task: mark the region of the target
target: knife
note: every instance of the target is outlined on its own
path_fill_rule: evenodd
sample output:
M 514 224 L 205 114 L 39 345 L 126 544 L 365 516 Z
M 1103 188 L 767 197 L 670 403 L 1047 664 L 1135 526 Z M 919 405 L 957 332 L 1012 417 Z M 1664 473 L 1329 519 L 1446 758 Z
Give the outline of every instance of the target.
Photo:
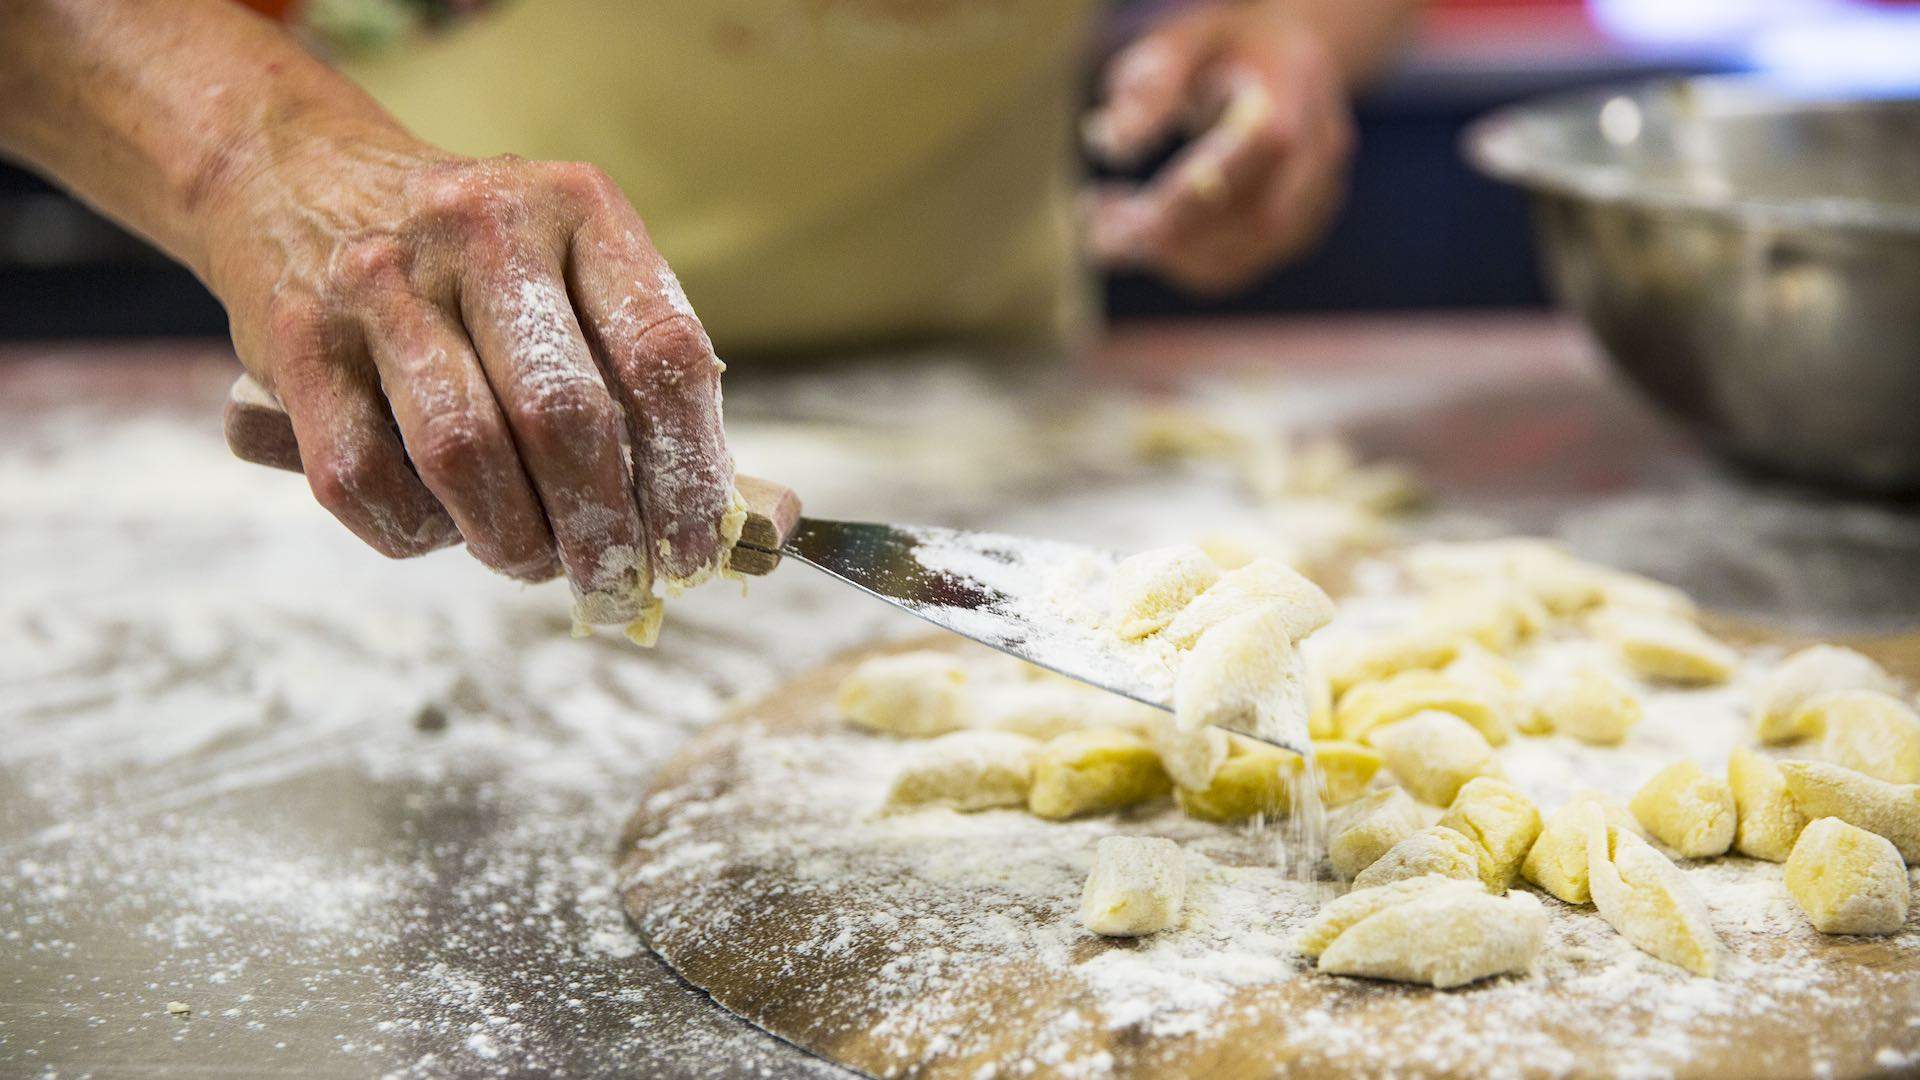
M 729 558 L 729 568 L 745 575 L 764 576 L 789 557 L 944 629 L 1071 678 L 1163 710 L 1172 711 L 1173 669 L 1146 646 L 1121 642 L 1068 610 L 1079 598 L 1061 584 L 1104 575 L 1119 559 L 1113 553 L 1078 544 L 957 529 L 829 520 L 802 516 L 799 496 L 781 484 L 743 474 L 735 483 L 749 510 L 739 541 Z M 224 428 L 229 448 L 241 460 L 295 472 L 302 468 L 291 422 L 273 394 L 244 374 L 233 385 L 225 407 Z M 1241 734 L 1310 756 L 1304 737 L 1233 728 Z

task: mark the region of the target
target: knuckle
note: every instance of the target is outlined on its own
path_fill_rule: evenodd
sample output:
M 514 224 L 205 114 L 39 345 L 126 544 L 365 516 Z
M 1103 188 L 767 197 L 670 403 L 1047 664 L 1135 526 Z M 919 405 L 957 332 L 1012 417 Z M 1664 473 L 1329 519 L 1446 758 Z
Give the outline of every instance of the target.
M 524 385 L 513 406 L 517 429 L 547 452 L 566 451 L 569 447 L 585 449 L 583 435 L 594 436 L 613 430 L 615 417 L 613 403 L 603 387 L 594 380 L 582 376 L 565 378 L 545 377 Z
M 458 230 L 484 229 L 499 219 L 506 208 L 501 190 L 488 171 L 469 167 L 438 171 L 423 184 L 418 195 L 418 206 L 427 217 L 445 226 Z
M 373 470 L 365 456 L 349 451 L 336 451 L 323 456 L 315 465 L 307 470 L 310 486 L 317 501 L 336 516 L 355 519 L 364 517 L 365 495 L 373 479 Z
M 324 322 L 324 309 L 317 299 L 305 293 L 283 291 L 278 293 L 268 302 L 265 319 L 268 341 L 282 347 L 298 346 L 311 340 Z
M 648 328 L 640 335 L 639 345 L 642 367 L 658 384 L 673 386 L 688 380 L 712 374 L 716 365 L 712 346 L 701 324 L 690 315 L 676 314 Z
M 428 420 L 418 446 L 412 452 L 415 467 L 426 477 L 436 482 L 457 485 L 481 476 L 485 469 L 485 463 L 494 443 L 484 426 L 464 414 L 442 414 Z
M 410 264 L 410 256 L 406 246 L 391 236 L 379 235 L 354 239 L 343 245 L 337 256 L 334 272 L 337 285 L 350 292 L 359 293 L 404 280 Z
M 596 165 L 582 162 L 555 162 L 544 165 L 548 182 L 563 195 L 584 204 L 596 207 L 620 203 L 624 197 L 617 184 L 607 172 Z

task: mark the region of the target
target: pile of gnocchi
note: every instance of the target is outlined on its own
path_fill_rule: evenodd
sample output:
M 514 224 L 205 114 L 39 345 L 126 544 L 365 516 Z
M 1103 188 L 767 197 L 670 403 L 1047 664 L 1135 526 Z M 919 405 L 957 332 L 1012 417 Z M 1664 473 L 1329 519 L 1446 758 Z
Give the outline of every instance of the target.
M 1554 732 L 1590 745 L 1620 745 L 1644 719 L 1647 688 L 1719 686 L 1739 669 L 1740 654 L 1701 628 L 1693 602 L 1667 585 L 1581 560 L 1543 540 L 1419 544 L 1396 559 L 1421 601 L 1419 618 L 1374 631 L 1314 638 L 1334 617 L 1334 604 L 1316 584 L 1271 557 L 1234 563 L 1188 545 L 1144 552 L 1120 563 L 1108 578 L 1104 628 L 1118 642 L 1147 647 L 1174 671 L 1174 712 L 1139 705 L 1010 660 L 922 650 L 869 659 L 844 679 L 837 702 L 847 721 L 875 732 L 929 740 L 891 782 L 886 810 L 1019 808 L 1050 821 L 1111 812 L 1171 796 L 1189 817 L 1226 823 L 1285 816 L 1313 797 L 1336 809 L 1326 837 L 1329 868 L 1349 889 L 1323 906 L 1296 945 L 1323 972 L 1451 987 L 1529 967 L 1547 939 L 1547 909 L 1530 889 L 1596 912 L 1634 947 L 1700 976 L 1712 977 L 1726 960 L 1703 898 L 1673 861 L 1736 854 L 1785 864 L 1785 887 L 1816 930 L 1830 934 L 1893 934 L 1904 926 L 1911 896 L 1907 865 L 1920 857 L 1920 719 L 1896 680 L 1866 655 L 1824 644 L 1792 654 L 1766 674 L 1751 705 L 1753 746 L 1735 747 L 1721 775 L 1686 759 L 1669 764 L 1628 797 L 1579 789 L 1546 815 L 1502 773 L 1501 746 Z M 1179 845 L 1160 837 L 1108 836 L 1100 839 L 1082 897 L 1081 920 L 1095 934 L 1132 937 L 1178 927 L 1186 884 Z M 1580 642 L 1588 657 L 1544 683 L 1524 678 L 1514 659 L 1545 639 Z M 1220 723 L 1312 747 L 1312 759 L 1219 729 Z

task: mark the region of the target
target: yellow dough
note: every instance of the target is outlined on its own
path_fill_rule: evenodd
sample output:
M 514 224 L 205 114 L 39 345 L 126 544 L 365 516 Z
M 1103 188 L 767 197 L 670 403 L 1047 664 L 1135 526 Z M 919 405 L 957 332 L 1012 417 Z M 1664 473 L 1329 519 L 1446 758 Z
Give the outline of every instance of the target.
M 1783 772 L 1774 762 L 1746 747 L 1736 747 L 1729 756 L 1728 783 L 1734 798 L 1738 823 L 1733 847 L 1736 851 L 1753 858 L 1776 862 L 1785 861 L 1807 820 L 1792 798 Z
M 1517 879 L 1526 856 L 1542 830 L 1540 812 L 1523 793 L 1500 779 L 1477 777 L 1464 784 L 1437 824 L 1457 831 L 1473 843 L 1477 853 L 1480 882 L 1490 893 L 1503 894 Z
M 1382 680 L 1403 671 L 1442 668 L 1459 654 L 1461 638 L 1440 627 L 1416 625 L 1396 632 L 1345 640 L 1329 652 L 1327 671 L 1333 694 L 1337 699 L 1358 684 Z
M 1334 615 L 1334 603 L 1319 586 L 1284 563 L 1270 558 L 1259 558 L 1223 574 L 1174 617 L 1159 636 L 1181 648 L 1191 648 L 1206 631 L 1233 617 L 1270 606 L 1279 608 L 1283 632 L 1290 641 L 1297 642 L 1328 623 Z
M 991 685 L 968 684 L 975 726 L 1020 734 L 1043 740 L 1088 727 L 1118 727 L 1143 732 L 1153 718 L 1165 716 L 1164 711 L 1057 677 Z
M 1891 783 L 1920 783 L 1920 714 L 1893 695 L 1874 690 L 1852 690 L 1822 694 L 1808 700 L 1795 715 L 1794 728 L 1820 733 L 1822 759 Z
M 1706 903 L 1681 870 L 1658 851 L 1625 828 L 1606 825 L 1598 815 L 1588 819 L 1588 868 L 1591 897 L 1601 916 L 1635 947 L 1698 975 L 1713 977 L 1722 962 L 1723 948 L 1712 926 Z
M 1858 689 L 1894 692 L 1894 681 L 1880 665 L 1867 656 L 1845 647 L 1822 644 L 1805 648 L 1789 656 L 1761 682 L 1754 704 L 1755 737 L 1762 743 L 1787 742 L 1819 734 L 1798 725 L 1813 722 L 1815 717 L 1801 717 L 1802 707 L 1812 699 L 1826 693 Z
M 1538 712 L 1550 729 L 1596 745 L 1616 745 L 1624 741 L 1628 733 L 1642 719 L 1643 707 L 1633 691 L 1624 681 L 1596 665 L 1583 665 L 1544 692 L 1538 703 Z
M 1779 764 L 1795 804 L 1810 820 L 1829 816 L 1889 839 L 1908 863 L 1920 861 L 1920 785 L 1887 783 L 1832 763 L 1788 760 Z
M 1201 549 L 1190 544 L 1148 550 L 1127 558 L 1115 566 L 1108 583 L 1110 620 L 1114 633 L 1124 639 L 1138 639 L 1153 634 L 1167 625 L 1186 605 L 1221 577 L 1218 569 Z
M 1493 706 L 1496 715 L 1503 717 L 1512 730 L 1527 734 L 1543 734 L 1545 729 L 1537 722 L 1537 710 L 1524 699 L 1524 679 L 1510 661 L 1473 642 L 1462 642 L 1455 657 L 1441 670 L 1441 674 L 1455 683 L 1473 690 Z
M 1371 741 L 1381 752 L 1386 766 L 1409 792 L 1422 801 L 1437 806 L 1449 805 L 1464 784 L 1477 777 L 1497 777 L 1502 774 L 1494 751 L 1479 731 L 1452 713 L 1433 711 L 1420 713 L 1373 731 Z
M 1548 920 L 1538 901 L 1524 894 L 1494 898 L 1470 883 L 1430 875 L 1352 893 L 1331 902 L 1302 936 L 1301 952 L 1318 958 L 1317 968 L 1324 973 L 1358 976 L 1450 988 L 1500 974 L 1527 970 L 1544 942 Z
M 1093 729 L 1061 735 L 1043 744 L 1035 755 L 1032 785 L 1028 797 L 1028 810 L 1039 817 L 1058 820 L 1086 814 L 1107 812 L 1165 795 L 1171 790 L 1171 782 L 1151 746 L 1141 736 L 1118 729 Z
M 1304 929 L 1296 943 L 1296 949 L 1303 955 L 1316 958 L 1344 932 L 1375 914 L 1423 895 L 1471 892 L 1485 893 L 1475 884 L 1434 874 L 1364 890 L 1351 891 L 1324 904 Z
M 952 654 L 933 651 L 913 651 L 871 658 L 861 663 L 842 681 L 837 694 L 837 706 L 848 720 L 867 729 L 903 736 L 926 737 L 958 730 L 968 723 L 968 702 L 965 692 L 967 673 L 963 662 Z
M 1165 771 L 1182 788 L 1203 789 L 1209 786 L 1217 770 L 1227 760 L 1229 752 L 1228 733 L 1216 727 L 1185 728 L 1170 715 L 1156 710 L 1157 715 L 1149 722 L 1146 734 Z
M 1737 813 L 1733 793 L 1726 782 L 1708 774 L 1692 761 L 1679 761 L 1657 772 L 1630 800 L 1629 809 L 1649 834 L 1684 857 L 1699 858 L 1724 854 L 1731 848 L 1737 829 Z
M 1024 806 L 1026 802 L 1033 772 L 1033 759 L 1040 745 L 1036 740 L 1007 732 L 991 731 L 960 731 L 931 740 L 895 778 L 886 800 L 889 810 L 941 804 L 962 811 Z
M 1424 624 L 1436 628 L 1440 633 L 1466 640 L 1499 654 L 1509 653 L 1544 628 L 1551 616 L 1535 596 L 1517 587 L 1487 584 L 1470 584 L 1442 588 L 1427 599 L 1421 618 Z
M 1331 739 L 1337 737 L 1338 732 L 1334 720 L 1334 699 L 1331 683 L 1326 674 L 1324 661 L 1302 649 L 1301 653 L 1303 678 L 1306 685 L 1309 710 L 1309 735 L 1315 739 Z
M 1504 744 L 1512 733 L 1507 717 L 1501 714 L 1498 701 L 1479 689 L 1436 671 L 1410 670 L 1373 682 L 1353 686 L 1340 700 L 1335 710 L 1335 724 L 1342 739 L 1364 740 L 1377 729 L 1430 709 L 1450 713 L 1472 725 L 1492 745 Z
M 1785 881 L 1789 893 L 1804 911 L 1817 931 L 1830 934 L 1882 935 L 1896 933 L 1903 927 L 1909 907 L 1909 888 L 1906 865 L 1892 843 L 1885 838 L 1828 816 L 1811 822 L 1801 834 L 1785 864 Z
M 1290 811 L 1293 786 L 1302 772 L 1303 762 L 1299 756 L 1278 748 L 1250 740 L 1241 740 L 1235 746 L 1246 746 L 1231 755 L 1216 769 L 1204 789 L 1176 788 L 1176 799 L 1187 814 L 1197 819 L 1220 822 L 1241 821 L 1261 814 L 1272 819 L 1286 815 Z
M 1638 828 L 1626 808 L 1606 794 L 1589 789 L 1577 792 L 1548 818 L 1522 864 L 1521 872 L 1524 879 L 1565 903 L 1583 905 L 1591 902 L 1588 868 L 1588 836 L 1592 817 L 1598 814 L 1603 825 L 1633 830 Z
M 1192 729 L 1211 724 L 1299 745 L 1307 742 L 1309 705 L 1303 661 L 1286 636 L 1286 615 L 1277 607 L 1271 606 L 1232 617 L 1210 629 L 1181 663 L 1174 684 L 1175 715 L 1181 726 Z
M 1376 861 L 1400 841 L 1420 830 L 1426 823 L 1425 815 L 1406 793 L 1398 789 L 1384 789 L 1365 796 L 1348 807 L 1329 829 L 1328 852 L 1333 868 L 1342 879 L 1350 880 Z
M 1365 794 L 1372 779 L 1384 763 L 1382 755 L 1374 748 L 1347 741 L 1314 739 L 1312 746 L 1322 785 L 1322 797 L 1329 806 L 1341 806 Z
M 1416 832 L 1402 839 L 1354 877 L 1351 887 L 1356 890 L 1371 888 L 1413 878 L 1433 875 L 1475 882 L 1480 882 L 1479 851 L 1474 842 L 1453 828 L 1437 825 Z
M 1641 677 L 1657 681 L 1687 685 L 1712 685 L 1728 681 L 1739 662 L 1739 655 L 1692 624 L 1676 617 L 1635 610 L 1605 609 L 1590 619 L 1591 630 L 1614 646 L 1629 669 Z
M 1162 838 L 1107 836 L 1098 841 L 1094 862 L 1083 889 L 1079 918 L 1088 930 L 1104 936 L 1138 936 L 1168 929 L 1178 924 L 1186 887 L 1184 856 L 1176 843 Z

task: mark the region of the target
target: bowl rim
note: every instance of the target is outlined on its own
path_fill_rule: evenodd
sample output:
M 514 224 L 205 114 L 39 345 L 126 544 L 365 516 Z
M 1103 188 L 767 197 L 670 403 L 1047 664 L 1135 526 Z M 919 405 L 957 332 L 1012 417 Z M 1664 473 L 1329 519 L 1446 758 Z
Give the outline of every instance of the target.
M 1685 190 L 1654 184 L 1627 169 L 1545 159 L 1530 152 L 1524 128 L 1550 115 L 1597 116 L 1601 107 L 1618 97 L 1642 102 L 1655 95 L 1699 92 L 1746 97 L 1756 106 L 1791 105 L 1804 109 L 1841 108 L 1873 101 L 1920 105 L 1920 98 L 1903 95 L 1844 95 L 1799 90 L 1761 77 L 1737 75 L 1647 79 L 1554 92 L 1496 108 L 1470 122 L 1460 136 L 1461 153 L 1481 174 L 1528 189 L 1600 203 L 1716 216 L 1745 223 L 1788 228 L 1841 228 L 1920 236 L 1920 207 L 1905 207 L 1853 198 L 1768 198 Z

